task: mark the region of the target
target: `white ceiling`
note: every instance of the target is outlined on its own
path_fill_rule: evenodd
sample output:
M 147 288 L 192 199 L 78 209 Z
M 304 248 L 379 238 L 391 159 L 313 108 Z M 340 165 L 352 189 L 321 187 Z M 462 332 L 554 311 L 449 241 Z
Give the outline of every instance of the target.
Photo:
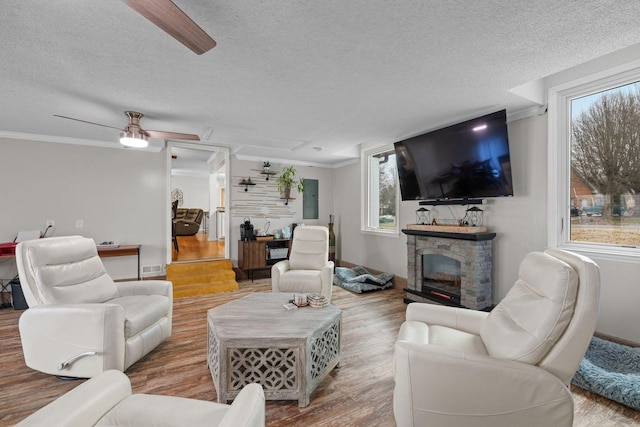
M 180 147 L 172 147 L 171 150 L 172 159 L 171 164 L 171 171 L 172 175 L 177 176 L 177 175 L 186 176 L 209 177 L 212 170 L 211 163 L 216 152 L 205 150 L 184 148 Z
M 199 134 L 203 144 L 229 146 L 239 158 L 281 160 L 331 166 L 358 157 L 360 143 L 388 143 L 463 119 L 505 108 L 512 114 L 536 104 L 509 91 L 615 51 L 640 43 L 640 7 L 637 1 L 603 0 L 566 1 L 548 0 L 301 0 L 293 1 L 233 0 L 174 0 L 178 5 L 218 42 L 218 46 L 199 57 L 119 0 L 4 0 L 0 28 L 0 136 L 30 134 L 45 135 L 54 141 L 85 141 L 91 144 L 118 147 L 118 131 L 53 117 L 58 114 L 119 127 L 126 125 L 125 109 L 143 112 L 142 128 Z

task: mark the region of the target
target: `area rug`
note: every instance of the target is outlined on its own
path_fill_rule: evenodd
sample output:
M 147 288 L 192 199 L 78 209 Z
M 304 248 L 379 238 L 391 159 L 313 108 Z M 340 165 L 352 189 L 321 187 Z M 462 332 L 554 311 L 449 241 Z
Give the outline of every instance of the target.
M 334 284 L 352 292 L 359 293 L 375 291 L 391 288 L 393 285 L 391 281 L 394 275 L 389 273 L 383 273 L 375 275 L 371 273 L 361 266 L 357 266 L 353 268 L 337 267 L 336 266 L 333 281 Z
M 572 384 L 620 403 L 636 410 L 640 410 L 640 348 L 636 348 L 593 337 L 585 356 L 577 372 L 572 380 Z

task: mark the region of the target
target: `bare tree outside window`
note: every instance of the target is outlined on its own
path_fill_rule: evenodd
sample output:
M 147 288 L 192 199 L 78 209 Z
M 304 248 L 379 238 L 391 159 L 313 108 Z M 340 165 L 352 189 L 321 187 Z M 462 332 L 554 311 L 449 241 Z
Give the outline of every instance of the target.
M 367 226 L 369 230 L 376 230 L 389 232 L 397 229 L 397 199 L 398 187 L 396 167 L 395 152 L 393 148 L 373 153 L 367 156 L 369 173 L 368 180 L 368 222 Z
M 572 241 L 631 246 L 640 246 L 640 219 L 635 208 L 637 193 L 640 189 L 640 83 L 637 82 L 573 100 L 571 104 L 572 112 L 571 137 L 571 222 L 570 237 Z
M 393 228 L 396 224 L 396 200 L 397 188 L 395 152 L 390 152 L 378 157 L 379 163 L 379 190 L 380 212 L 380 228 Z

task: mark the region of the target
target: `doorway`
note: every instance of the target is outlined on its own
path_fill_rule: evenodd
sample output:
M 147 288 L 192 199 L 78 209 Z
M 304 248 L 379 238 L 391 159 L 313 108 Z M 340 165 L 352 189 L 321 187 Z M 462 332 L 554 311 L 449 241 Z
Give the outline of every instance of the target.
M 225 148 L 188 143 L 169 142 L 167 151 L 169 159 L 169 204 L 177 200 L 176 220 L 172 221 L 173 212 L 170 208 L 169 242 L 167 258 L 169 263 L 185 262 L 229 258 L 229 249 L 225 239 L 228 234 L 225 208 L 228 204 L 226 193 L 229 159 L 229 151 Z

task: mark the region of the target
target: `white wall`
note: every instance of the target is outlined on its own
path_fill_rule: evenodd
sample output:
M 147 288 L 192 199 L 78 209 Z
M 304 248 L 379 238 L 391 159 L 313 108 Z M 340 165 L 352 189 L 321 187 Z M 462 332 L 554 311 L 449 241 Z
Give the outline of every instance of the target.
M 124 244 L 142 244 L 142 265 L 164 265 L 169 241 L 169 203 L 166 153 L 153 153 L 122 149 L 109 149 L 52 143 L 0 139 L 0 242 L 12 241 L 20 230 L 44 229 L 47 220 L 55 220 L 57 225 L 52 235 L 82 234 L 98 241 L 111 240 Z M 546 247 L 547 125 L 546 116 L 538 116 L 509 123 L 515 197 L 491 200 L 485 206 L 485 223 L 498 234 L 494 242 L 494 302 L 499 302 L 516 279 L 520 260 L 529 251 L 542 250 Z M 304 220 L 309 224 L 327 224 L 330 214 L 334 213 L 338 259 L 406 277 L 406 236 L 384 237 L 363 234 L 360 230 L 360 201 L 361 183 L 360 162 L 336 169 L 297 167 L 302 177 L 319 180 L 319 221 Z M 640 330 L 636 326 L 640 320 L 636 302 L 640 300 L 640 263 L 617 261 L 591 255 L 602 271 L 602 295 L 598 332 L 640 344 Z M 255 169 L 260 169 L 260 163 L 231 159 L 231 174 L 227 187 L 232 205 L 253 203 L 259 213 L 262 207 L 271 206 L 268 213 L 250 217 L 259 229 L 268 216 L 272 220 L 271 230 L 302 221 L 302 198 L 295 193 L 290 215 L 278 219 L 273 213 L 283 208 L 272 182 L 268 185 Z M 136 275 L 135 258 L 105 258 L 108 271 L 116 278 L 130 278 Z M 240 237 L 239 225 L 243 218 L 235 212 L 226 242 L 230 247 L 230 257 L 237 266 L 237 242 Z M 414 223 L 418 202 L 402 202 L 399 218 L 400 224 Z M 0 259 L 0 280 L 15 276 L 15 262 Z M 453 214 L 445 207 L 435 207 L 431 217 L 448 217 L 461 214 L 460 207 L 453 208 Z M 245 193 L 238 183 L 242 176 L 255 176 L 257 185 Z M 74 227 L 77 219 L 84 220 L 84 228 L 79 230 Z
M 360 220 L 361 216 L 360 205 L 361 181 L 360 162 L 336 169 L 336 191 L 334 195 L 336 202 L 336 212 L 334 230 L 336 234 L 336 259 L 391 273 L 407 278 L 406 237 L 402 234 L 397 237 L 367 234 L 360 231 L 361 227 Z M 415 218 L 415 209 L 417 209 L 417 202 L 413 202 L 414 208 L 408 208 L 409 204 L 402 204 L 400 214 L 400 224 L 411 222 L 411 218 Z M 409 211 L 411 216 L 407 217 Z
M 210 176 L 192 176 L 172 175 L 171 180 L 171 190 L 178 188 L 183 192 L 183 204 L 179 207 L 184 208 L 201 208 L 205 213 L 209 211 L 209 216 L 206 220 L 211 225 L 210 219 L 211 213 L 210 207 L 211 201 Z M 204 230 L 205 222 L 204 216 L 200 224 L 200 230 Z
M 209 186 L 211 193 L 209 209 L 208 238 L 211 241 L 224 238 L 224 224 L 219 225 L 215 222 L 219 220 L 223 223 L 223 218 L 216 213 L 219 207 L 224 207 L 224 201 L 222 198 L 221 190 L 226 187 L 225 175 L 223 168 L 221 173 L 218 173 L 216 169 L 212 169 L 209 179 Z
M 209 176 L 188 176 L 174 175 L 171 179 L 171 189 L 172 191 L 177 188 L 183 192 L 183 204 L 179 207 L 186 208 L 199 208 L 208 211 L 210 206 L 210 199 L 209 195 L 210 191 L 210 181 Z
M 334 213 L 334 170 L 325 168 L 296 166 L 297 176 L 309 179 L 317 179 L 319 183 L 318 195 L 319 211 L 319 219 L 315 220 L 302 219 L 303 198 L 294 188 L 291 195 L 296 199 L 290 201 L 286 206 L 280 198 L 275 181 L 277 176 L 270 176 L 269 182 L 265 180 L 265 175 L 261 175 L 262 162 L 240 160 L 231 158 L 231 171 L 226 190 L 229 194 L 231 200 L 230 235 L 226 241 L 230 248 L 230 257 L 237 266 L 237 250 L 240 237 L 240 225 L 245 217 L 249 218 L 255 229 L 264 229 L 267 219 L 271 224 L 269 230 L 269 235 L 276 229 L 281 229 L 294 223 L 304 223 L 308 225 L 326 225 L 329 221 L 329 215 Z M 242 178 L 251 178 L 256 185 L 248 187 L 248 191 L 244 191 L 245 187 L 238 184 Z M 279 164 L 272 161 L 271 171 L 277 172 L 290 165 L 287 163 Z
M 509 132 L 515 197 L 491 199 L 483 206 L 485 225 L 498 234 L 494 240 L 493 289 L 493 300 L 496 304 L 502 299 L 517 278 L 519 263 L 527 252 L 544 250 L 547 244 L 547 115 L 518 120 L 509 124 Z M 407 278 L 406 237 L 403 233 L 397 238 L 364 234 L 360 230 L 360 203 L 342 203 L 360 196 L 361 186 L 360 163 L 336 169 L 336 210 L 337 258 L 352 263 L 389 272 Z M 640 311 L 636 310 L 640 296 L 640 263 L 618 261 L 587 254 L 601 267 L 602 283 L 601 306 L 597 332 L 640 344 L 640 330 L 636 327 L 640 320 Z M 400 225 L 415 223 L 415 211 L 419 206 L 417 202 L 401 202 Z M 453 216 L 447 207 L 439 206 L 432 208 L 431 218 L 459 216 L 463 214 L 466 207 L 452 207 Z
M 44 230 L 47 220 L 55 220 L 57 226 L 48 236 L 74 235 L 79 234 L 101 241 L 112 241 L 122 244 L 142 244 L 141 265 L 165 265 L 169 208 L 167 191 L 166 160 L 165 153 L 151 153 L 126 149 L 111 149 L 43 142 L 0 139 L 0 170 L 2 174 L 0 188 L 0 242 L 12 241 L 20 230 Z M 105 258 L 105 265 L 114 278 L 134 278 L 137 273 L 136 257 Z M 0 280 L 15 275 L 15 261 L 0 261 Z M 84 228 L 76 228 L 77 219 L 83 220 Z

